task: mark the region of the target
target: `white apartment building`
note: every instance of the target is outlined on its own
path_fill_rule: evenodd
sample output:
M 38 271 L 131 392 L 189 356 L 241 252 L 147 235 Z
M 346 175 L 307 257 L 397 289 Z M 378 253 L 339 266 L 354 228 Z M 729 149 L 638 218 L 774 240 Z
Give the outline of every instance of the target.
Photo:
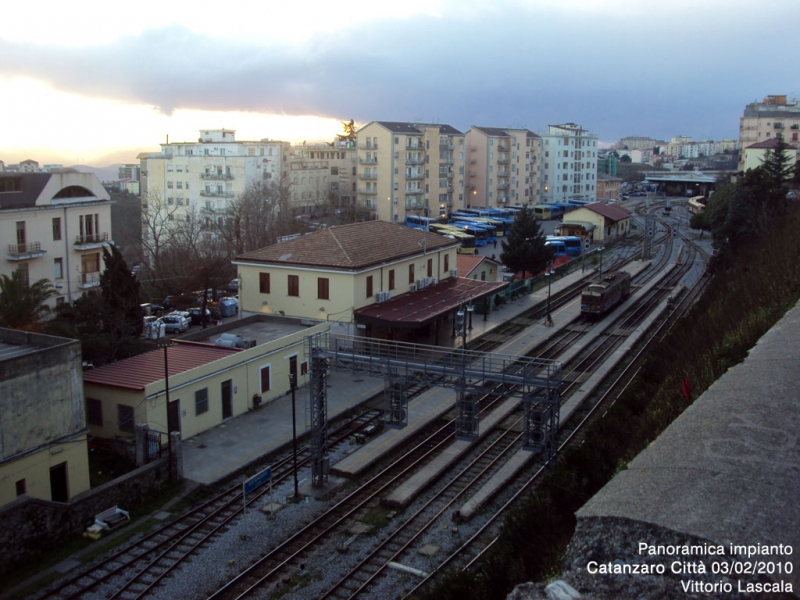
M 50 301 L 51 305 L 72 302 L 85 292 L 99 285 L 102 268 L 102 247 L 111 243 L 111 203 L 109 195 L 95 175 L 68 170 L 58 173 L 0 173 L 0 237 L 6 244 L 0 273 L 8 275 L 17 269 L 29 283 L 47 278 L 57 290 L 59 295 Z
M 572 199 L 595 200 L 597 191 L 597 136 L 573 123 L 559 125 L 549 125 L 547 134 L 540 134 L 542 142 L 542 202 L 564 201 Z
M 318 207 L 333 206 L 338 208 L 349 205 L 355 201 L 357 193 L 356 185 L 357 177 L 357 150 L 355 142 L 338 141 L 330 143 L 292 145 L 288 154 L 287 167 L 291 208 L 300 213 L 313 213 Z
M 786 95 L 771 95 L 764 98 L 763 102 L 754 102 L 746 106 L 744 113 L 740 120 L 739 147 L 742 151 L 740 155 L 739 171 L 745 170 L 744 149 L 755 143 L 760 142 L 780 136 L 787 142 L 796 145 L 800 140 L 800 103 L 796 99 L 788 100 Z
M 139 155 L 142 199 L 143 207 L 158 197 L 166 206 L 183 207 L 187 213 L 192 208 L 211 221 L 220 221 L 226 212 L 228 202 L 257 182 L 279 182 L 284 174 L 290 147 L 290 143 L 265 139 L 258 141 L 236 141 L 234 130 L 221 129 L 217 130 L 201 130 L 199 140 L 191 142 L 163 143 L 159 153 L 144 153 Z
M 487 127 L 472 127 L 465 136 L 467 150 L 466 167 L 467 195 L 466 204 L 471 207 L 501 207 L 508 204 L 517 205 L 534 205 L 540 203 L 541 193 L 541 137 L 525 129 L 510 129 Z
M 358 160 L 358 180 L 357 185 L 358 203 L 380 221 L 403 222 L 406 214 L 440 216 L 464 206 L 464 134 L 449 125 L 374 121 L 357 130 Z

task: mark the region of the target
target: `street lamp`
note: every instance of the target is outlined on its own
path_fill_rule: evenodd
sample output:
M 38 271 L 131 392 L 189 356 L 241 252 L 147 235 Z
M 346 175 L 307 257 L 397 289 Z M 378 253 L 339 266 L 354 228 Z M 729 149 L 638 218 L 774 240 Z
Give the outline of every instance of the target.
M 291 393 L 292 403 L 292 414 L 293 436 L 293 460 L 294 482 L 294 497 L 296 501 L 299 497 L 298 488 L 297 452 L 296 421 L 295 398 L 295 393 L 297 385 L 297 375 L 293 373 L 289 374 Z
M 552 263 L 549 263 L 545 275 L 547 277 L 548 285 L 548 291 L 546 307 L 546 318 L 545 322 L 546 326 L 553 326 L 553 321 L 551 317 L 550 306 L 551 285 L 551 281 L 552 277 L 555 273 L 554 269 L 552 269 Z

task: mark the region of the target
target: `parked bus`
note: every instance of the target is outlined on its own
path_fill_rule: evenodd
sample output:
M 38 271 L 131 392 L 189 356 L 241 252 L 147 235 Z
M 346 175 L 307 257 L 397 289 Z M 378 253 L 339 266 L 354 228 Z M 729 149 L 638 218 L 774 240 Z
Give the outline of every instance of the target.
M 543 220 L 548 220 L 558 218 L 564 214 L 564 207 L 555 204 L 547 203 L 543 203 L 538 205 L 534 206 L 534 215 L 536 219 Z
M 457 211 L 450 214 L 452 220 L 457 220 L 471 222 L 480 225 L 487 225 L 495 228 L 495 235 L 498 237 L 507 235 L 510 228 L 510 224 L 506 224 L 504 220 L 493 218 L 474 215 L 466 211 Z
M 474 236 L 476 247 L 486 246 L 488 242 L 488 233 L 487 229 L 471 223 L 463 222 L 453 222 L 448 224 L 459 230 Z
M 414 215 L 407 215 L 405 219 L 405 225 L 413 228 L 425 230 L 430 230 L 430 224 L 438 223 L 438 219 L 434 218 Z
M 545 242 L 545 246 L 553 249 L 553 258 L 559 258 L 557 257 L 567 256 L 566 245 L 564 241 L 560 240 L 549 240 Z
M 476 241 L 474 236 L 457 229 L 453 229 L 450 231 L 442 231 L 441 235 L 454 239 L 461 243 L 457 249 L 457 253 L 462 254 L 477 254 Z
M 563 241 L 565 244 L 566 252 L 568 256 L 572 257 L 581 256 L 583 249 L 583 243 L 580 237 L 576 236 L 547 236 L 545 241 Z

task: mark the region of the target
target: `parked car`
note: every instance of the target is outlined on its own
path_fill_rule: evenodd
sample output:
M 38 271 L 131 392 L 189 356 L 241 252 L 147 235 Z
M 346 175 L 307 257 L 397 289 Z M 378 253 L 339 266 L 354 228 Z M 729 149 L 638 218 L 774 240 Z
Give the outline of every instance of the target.
M 211 312 L 206 308 L 205 315 L 205 319 L 203 319 L 203 313 L 202 308 L 196 307 L 189 309 L 191 324 L 196 325 L 202 324 L 203 320 L 208 324 L 211 320 Z
M 189 327 L 189 321 L 182 315 L 178 313 L 171 313 L 161 318 L 161 320 L 164 324 L 166 334 L 167 333 L 181 333 L 187 331 Z

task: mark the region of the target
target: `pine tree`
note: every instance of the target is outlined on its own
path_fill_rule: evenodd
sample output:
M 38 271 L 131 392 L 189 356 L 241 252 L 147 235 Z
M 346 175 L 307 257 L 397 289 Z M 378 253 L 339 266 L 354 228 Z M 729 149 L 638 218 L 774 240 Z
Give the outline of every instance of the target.
M 545 244 L 546 238 L 535 218 L 534 213 L 527 206 L 518 212 L 507 237 L 502 242 L 502 252 L 499 259 L 515 273 L 524 272 L 535 274 L 545 269 L 552 258 L 552 251 Z
M 103 259 L 105 268 L 100 278 L 102 301 L 102 329 L 108 337 L 110 355 L 109 359 L 113 360 L 134 354 L 139 348 L 144 325 L 142 316 L 140 284 L 129 268 L 120 251 L 115 246 L 103 248 Z

